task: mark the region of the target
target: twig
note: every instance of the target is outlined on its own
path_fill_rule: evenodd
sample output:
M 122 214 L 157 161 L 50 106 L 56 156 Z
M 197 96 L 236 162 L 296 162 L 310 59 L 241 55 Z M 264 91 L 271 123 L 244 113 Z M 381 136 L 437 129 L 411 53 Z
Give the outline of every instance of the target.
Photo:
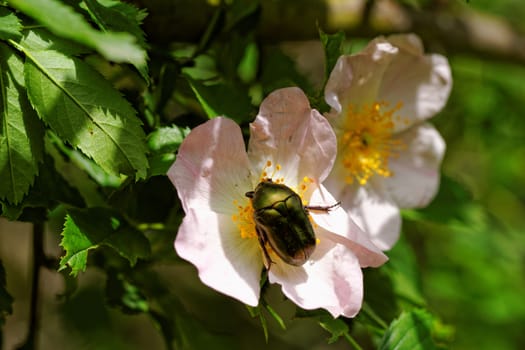
M 17 348 L 20 350 L 33 350 L 37 349 L 37 339 L 39 324 L 39 277 L 40 267 L 46 264 L 43 248 L 43 243 L 44 223 L 38 222 L 33 224 L 32 240 L 33 250 L 32 279 L 29 321 L 28 334 L 25 343 Z

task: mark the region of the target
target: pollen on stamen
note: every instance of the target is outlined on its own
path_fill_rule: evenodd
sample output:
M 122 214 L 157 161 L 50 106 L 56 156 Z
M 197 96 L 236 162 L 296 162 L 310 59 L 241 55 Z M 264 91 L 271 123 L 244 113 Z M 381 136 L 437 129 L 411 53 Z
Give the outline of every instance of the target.
M 237 213 L 231 215 L 231 219 L 233 223 L 237 226 L 241 238 L 253 238 L 257 237 L 255 227 L 255 223 L 253 217 L 253 208 L 250 201 L 246 201 L 246 205 L 242 205 L 236 200 L 234 200 L 233 203 L 237 211 Z
M 361 106 L 358 110 L 352 106 L 348 108 L 344 127 L 339 136 L 338 150 L 342 164 L 346 171 L 345 179 L 348 184 L 356 182 L 364 186 L 372 176 L 377 175 L 384 177 L 393 176 L 388 166 L 389 159 L 398 155 L 403 146 L 400 140 L 393 139 L 394 119 L 398 122 L 402 121 L 399 116 L 393 116 L 402 106 L 400 102 L 393 108 L 388 108 L 388 102 L 376 102 L 371 105 Z
M 272 169 L 273 164 L 271 160 L 267 160 L 261 172 L 260 176 L 259 181 L 262 181 L 268 178 L 273 179 L 273 178 L 278 170 L 280 170 L 280 165 L 278 164 Z

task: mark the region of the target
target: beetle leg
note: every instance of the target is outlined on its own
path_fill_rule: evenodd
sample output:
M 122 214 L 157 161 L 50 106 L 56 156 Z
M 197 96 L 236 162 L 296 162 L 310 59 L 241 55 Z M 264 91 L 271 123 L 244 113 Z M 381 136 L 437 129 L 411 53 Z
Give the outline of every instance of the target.
M 258 238 L 259 243 L 262 249 L 264 257 L 264 264 L 267 270 L 270 270 L 271 264 L 275 263 L 272 261 L 266 248 L 266 244 L 267 240 L 266 236 L 263 230 L 260 230 L 256 225 L 256 230 Z
M 338 202 L 334 204 L 329 206 L 305 206 L 304 208 L 307 210 L 319 211 L 328 212 L 334 208 L 340 205 L 341 202 Z

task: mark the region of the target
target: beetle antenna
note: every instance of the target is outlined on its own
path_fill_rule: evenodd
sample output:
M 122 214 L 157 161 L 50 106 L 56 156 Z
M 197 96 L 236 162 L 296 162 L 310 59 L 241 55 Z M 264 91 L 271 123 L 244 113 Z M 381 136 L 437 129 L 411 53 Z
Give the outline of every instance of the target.
M 340 201 L 330 206 L 308 206 L 310 205 L 303 207 L 307 210 L 318 211 L 328 212 L 338 206 L 340 206 L 341 202 Z

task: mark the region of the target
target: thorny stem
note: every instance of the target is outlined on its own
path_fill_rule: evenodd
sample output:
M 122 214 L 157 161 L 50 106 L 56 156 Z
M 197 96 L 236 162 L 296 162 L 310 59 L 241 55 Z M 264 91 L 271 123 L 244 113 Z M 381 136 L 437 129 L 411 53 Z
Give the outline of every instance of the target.
M 40 267 L 45 265 L 45 257 L 43 249 L 43 243 L 44 223 L 40 222 L 33 223 L 32 241 L 33 251 L 32 280 L 30 302 L 29 327 L 26 342 L 17 349 L 20 350 L 33 350 L 37 349 L 37 333 L 39 325 L 39 304 L 39 277 Z

